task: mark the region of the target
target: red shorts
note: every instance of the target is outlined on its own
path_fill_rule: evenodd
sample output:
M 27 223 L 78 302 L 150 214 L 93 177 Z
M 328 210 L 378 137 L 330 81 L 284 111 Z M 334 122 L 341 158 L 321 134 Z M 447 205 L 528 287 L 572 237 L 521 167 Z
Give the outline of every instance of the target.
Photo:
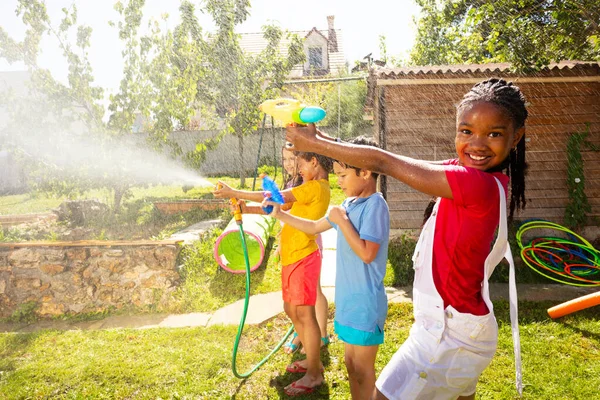
M 321 264 L 322 259 L 320 249 L 296 262 L 282 267 L 282 291 L 283 301 L 295 305 L 307 305 L 314 306 L 316 302 L 318 281 L 320 276 Z

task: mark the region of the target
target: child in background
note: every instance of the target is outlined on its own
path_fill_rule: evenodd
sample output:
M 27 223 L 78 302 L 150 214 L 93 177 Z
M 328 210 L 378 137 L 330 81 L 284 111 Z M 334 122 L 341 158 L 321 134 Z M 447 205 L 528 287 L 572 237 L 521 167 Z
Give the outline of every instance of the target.
M 266 199 L 263 204 L 274 205 L 272 215 L 285 223 L 310 234 L 317 234 L 333 227 L 337 230 L 336 277 L 335 303 L 336 307 L 334 326 L 339 338 L 345 342 L 345 363 L 347 368 L 352 398 L 368 400 L 374 389 L 375 381 L 375 360 L 379 345 L 383 343 L 384 335 L 383 331 L 387 310 L 387 298 L 383 282 L 386 270 L 390 226 L 388 206 L 381 193 L 377 192 L 377 174 L 371 171 L 358 168 L 334 161 L 334 171 L 338 178 L 338 183 L 348 197 L 340 206 L 331 208 L 328 216 L 315 221 L 299 218 L 280 210 L 278 206 Z M 297 361 L 288 367 L 288 372 L 302 372 L 306 367 L 304 361 Z M 377 146 L 374 141 L 361 137 L 350 141 L 354 144 Z
M 317 245 L 315 235 L 309 235 L 284 224 L 281 235 L 282 291 L 285 311 L 292 321 L 305 349 L 306 357 L 306 374 L 286 387 L 285 392 L 289 397 L 310 393 L 323 382 L 323 367 L 320 361 L 320 332 L 315 312 L 315 306 L 317 299 L 317 289 L 321 266 L 321 253 Z M 300 152 L 296 153 L 299 173 L 303 180 L 303 185 L 281 191 L 285 203 L 293 203 L 290 214 L 314 220 L 323 217 L 327 211 L 330 199 L 330 191 L 328 177 L 332 162 L 329 158 L 317 154 Z M 235 190 L 220 181 L 222 187 L 214 192 L 216 198 L 238 198 L 262 203 L 264 196 L 263 192 Z M 242 203 L 242 211 L 265 214 L 260 206 L 249 207 Z
M 285 145 L 282 149 L 282 166 L 283 182 L 280 190 L 290 189 L 302 184 L 302 178 L 299 174 L 295 154 Z M 327 333 L 328 301 L 322 291 L 320 280 L 319 278 L 317 290 L 317 299 L 315 307 L 316 316 L 321 334 L 321 347 L 329 344 L 329 337 Z M 283 346 L 285 354 L 291 354 L 299 349 L 301 342 L 297 332 L 294 332 L 289 341 Z M 317 244 L 322 253 L 323 247 L 321 235 L 317 235 Z M 280 207 L 285 210 L 289 210 L 293 204 L 287 203 Z M 276 251 L 275 256 L 279 256 L 279 246 Z M 306 353 L 303 348 L 300 353 Z M 280 238 L 280 232 L 277 239 Z
M 506 236 L 506 195 L 509 178 L 511 183 L 510 218 L 515 210 L 525 206 L 525 122 L 528 114 L 524 97 L 519 88 L 501 79 L 489 79 L 473 86 L 457 107 L 455 146 L 458 158 L 442 162 L 430 162 L 397 155 L 380 149 L 339 143 L 329 140 L 312 125 L 305 127 L 287 127 L 287 138 L 297 150 L 308 149 L 363 168 L 391 176 L 419 191 L 439 198 L 422 232 L 413 257 L 415 272 L 413 299 L 415 320 L 409 337 L 385 367 L 377 381 L 372 399 L 474 399 L 478 378 L 490 362 L 496 350 L 498 338 L 498 328 L 489 294 L 488 279 L 497 264 L 505 257 L 511 265 L 511 274 L 514 278 L 514 267 Z M 517 372 L 517 389 L 521 392 L 519 341 L 514 279 L 511 279 L 511 315 Z M 491 252 L 495 231 L 499 225 L 498 237 Z

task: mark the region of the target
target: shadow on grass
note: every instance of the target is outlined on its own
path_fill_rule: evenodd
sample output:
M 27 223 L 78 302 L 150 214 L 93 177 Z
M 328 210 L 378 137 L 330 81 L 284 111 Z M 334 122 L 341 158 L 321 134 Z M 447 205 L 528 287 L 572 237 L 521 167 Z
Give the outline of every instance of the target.
M 546 310 L 558 304 L 552 301 L 544 301 L 538 302 L 520 301 L 518 311 L 520 324 L 541 323 L 553 323 L 560 324 L 585 337 L 593 340 L 600 341 L 600 333 L 591 331 L 581 327 L 584 322 L 595 322 L 595 326 L 600 326 L 600 316 L 597 306 L 582 310 L 572 314 L 556 319 L 551 319 Z M 510 325 L 509 301 L 494 301 L 494 311 L 498 322 Z
M 276 376 L 270 380 L 269 385 L 277 390 L 280 399 L 289 399 L 290 397 L 285 392 L 285 387 L 303 377 L 303 373 L 292 373 L 285 371 L 284 374 Z M 322 384 L 317 387 L 311 394 L 303 395 L 299 395 L 300 398 L 313 399 L 330 399 L 330 390 L 328 382 L 325 379 Z M 320 359 L 326 371 L 331 364 L 331 358 L 328 347 L 325 346 L 321 348 Z M 301 360 L 306 357 L 299 352 L 295 352 L 290 363 Z
M 2 338 L 0 342 L 0 373 L 3 373 L 16 370 L 18 366 L 16 364 L 20 358 L 26 354 L 30 343 L 34 342 L 41 333 L 29 333 L 27 334 L 10 334 L 2 335 Z

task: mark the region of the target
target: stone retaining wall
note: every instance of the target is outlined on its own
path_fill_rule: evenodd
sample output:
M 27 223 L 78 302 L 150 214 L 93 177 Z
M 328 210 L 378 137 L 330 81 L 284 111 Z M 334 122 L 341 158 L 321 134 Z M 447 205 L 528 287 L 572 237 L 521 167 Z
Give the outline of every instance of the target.
M 110 242 L 99 241 L 79 242 L 15 243 L 0 243 L 0 317 L 9 317 L 25 303 L 36 302 L 36 312 L 41 316 L 102 311 L 110 307 L 119 308 L 128 304 L 139 306 L 158 304 L 178 286 L 179 275 L 176 269 L 176 261 L 181 247 L 173 241 Z

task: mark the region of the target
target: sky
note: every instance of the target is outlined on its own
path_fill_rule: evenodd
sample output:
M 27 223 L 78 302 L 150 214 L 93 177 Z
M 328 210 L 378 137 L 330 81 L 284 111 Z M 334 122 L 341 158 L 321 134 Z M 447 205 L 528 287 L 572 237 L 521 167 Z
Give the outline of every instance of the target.
M 416 30 L 413 17 L 418 16 L 419 8 L 412 0 L 371 0 L 359 3 L 346 0 L 307 0 L 299 1 L 277 0 L 251 0 L 250 18 L 236 29 L 238 33 L 260 32 L 262 26 L 267 23 L 273 23 L 286 30 L 327 29 L 327 15 L 335 16 L 335 28 L 342 30 L 345 56 L 350 66 L 371 52 L 376 60 L 379 56 L 379 36 L 385 35 L 388 56 L 405 56 L 413 44 Z M 117 21 L 118 15 L 113 7 L 115 0 L 45 0 L 49 15 L 54 25 L 58 27 L 62 14 L 61 9 L 75 4 L 78 11 L 78 24 L 88 25 L 93 29 L 89 54 L 97 85 L 106 88 L 106 95 L 116 92 L 122 73 L 121 43 L 117 35 L 117 28 L 109 26 L 108 21 Z M 39 65 L 50 70 L 55 78 L 64 82 L 67 75 L 67 66 L 55 40 L 45 37 L 42 43 L 43 52 L 39 59 Z M 144 9 L 144 20 L 141 27 L 146 27 L 149 18 L 159 19 L 163 13 L 169 13 L 168 27 L 173 28 L 179 22 L 178 7 L 180 2 L 176 0 L 147 0 Z M 15 13 L 17 0 L 0 0 L 0 24 L 13 39 L 22 40 L 26 29 Z M 212 31 L 214 27 L 209 16 L 196 12 L 204 31 Z M 0 71 L 25 70 L 24 64 L 9 64 L 0 58 Z M 193 1 L 197 6 L 200 1 Z

